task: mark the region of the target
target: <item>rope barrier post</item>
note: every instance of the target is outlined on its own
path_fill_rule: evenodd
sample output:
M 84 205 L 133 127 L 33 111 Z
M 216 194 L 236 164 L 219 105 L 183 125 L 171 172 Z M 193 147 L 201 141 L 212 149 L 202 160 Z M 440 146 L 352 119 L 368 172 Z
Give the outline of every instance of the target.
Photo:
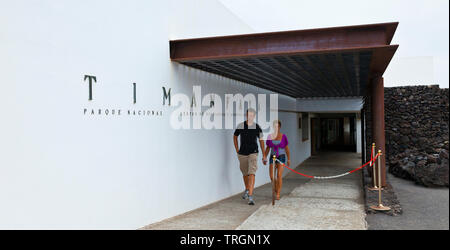
M 382 192 L 381 185 L 382 187 L 381 178 L 381 159 L 382 153 L 380 149 L 378 152 L 378 186 L 381 188 L 378 188 L 379 194 L 378 200 L 378 204 L 376 207 L 375 205 L 369 206 L 373 209 L 379 211 L 386 211 L 390 210 L 390 207 L 384 206 L 382 203 Z
M 372 174 L 373 186 L 368 188 L 368 190 L 373 191 L 375 191 L 379 189 L 378 185 L 377 184 L 377 180 L 376 175 L 377 177 L 376 170 L 376 161 L 374 161 L 373 162 L 376 151 L 376 147 L 375 143 L 372 144 L 371 155 L 371 161 L 370 166 L 372 167 L 373 172 Z
M 276 193 L 276 183 L 275 179 L 276 181 L 275 171 L 276 159 L 277 161 L 276 155 L 273 155 L 272 173 L 272 203 L 273 207 L 275 205 Z

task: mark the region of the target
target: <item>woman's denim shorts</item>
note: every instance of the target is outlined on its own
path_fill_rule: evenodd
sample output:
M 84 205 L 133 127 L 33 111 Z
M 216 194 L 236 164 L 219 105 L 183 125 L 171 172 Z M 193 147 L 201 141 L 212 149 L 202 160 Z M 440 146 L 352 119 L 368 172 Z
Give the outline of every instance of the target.
M 285 164 L 286 164 L 286 155 L 284 154 L 282 154 L 278 156 L 277 159 L 281 162 Z M 270 156 L 269 163 L 272 164 L 273 162 L 273 156 L 274 155 Z

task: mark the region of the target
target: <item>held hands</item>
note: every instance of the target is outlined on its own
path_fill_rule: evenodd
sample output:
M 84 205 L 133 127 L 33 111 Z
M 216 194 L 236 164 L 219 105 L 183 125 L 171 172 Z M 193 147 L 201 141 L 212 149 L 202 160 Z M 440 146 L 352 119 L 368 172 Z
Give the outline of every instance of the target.
M 291 159 L 288 159 L 287 164 L 287 166 L 290 166 L 291 165 L 290 160 Z
M 263 156 L 262 161 L 265 166 L 267 164 L 267 160 L 265 155 L 263 153 Z

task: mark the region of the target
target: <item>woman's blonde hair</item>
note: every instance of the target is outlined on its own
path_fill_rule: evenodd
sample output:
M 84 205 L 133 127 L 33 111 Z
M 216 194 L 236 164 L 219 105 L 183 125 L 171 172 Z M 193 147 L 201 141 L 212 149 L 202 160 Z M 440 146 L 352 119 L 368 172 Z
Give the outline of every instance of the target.
M 281 127 L 281 121 L 279 120 L 274 120 L 273 123 L 274 126 L 277 122 L 280 129 Z

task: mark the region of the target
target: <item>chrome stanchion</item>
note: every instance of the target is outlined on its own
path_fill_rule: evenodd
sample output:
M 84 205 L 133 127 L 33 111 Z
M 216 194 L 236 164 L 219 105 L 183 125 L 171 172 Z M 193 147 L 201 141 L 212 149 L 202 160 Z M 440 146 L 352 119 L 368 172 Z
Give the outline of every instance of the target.
M 378 201 L 378 205 L 374 206 L 376 205 L 369 206 L 374 210 L 381 211 L 385 211 L 390 210 L 390 207 L 384 206 L 382 203 L 382 191 L 381 186 L 382 188 L 381 177 L 381 159 L 382 153 L 380 149 L 378 152 L 379 153 L 378 158 L 378 188 L 379 194 Z

